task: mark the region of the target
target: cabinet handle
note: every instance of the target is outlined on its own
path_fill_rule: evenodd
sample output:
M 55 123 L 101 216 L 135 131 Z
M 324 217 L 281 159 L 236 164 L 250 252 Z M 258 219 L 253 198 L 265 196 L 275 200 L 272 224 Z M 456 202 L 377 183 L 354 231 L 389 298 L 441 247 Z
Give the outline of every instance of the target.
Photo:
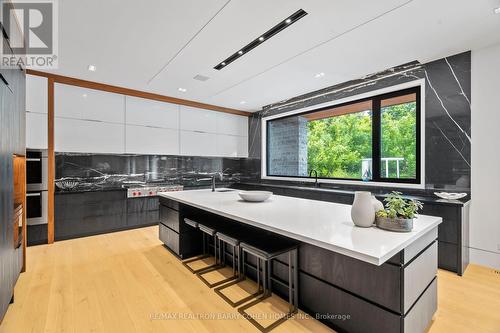
M 41 196 L 41 193 L 27 193 L 26 196 L 28 197 Z
M 27 158 L 26 161 L 29 162 L 38 162 L 42 160 L 39 158 Z

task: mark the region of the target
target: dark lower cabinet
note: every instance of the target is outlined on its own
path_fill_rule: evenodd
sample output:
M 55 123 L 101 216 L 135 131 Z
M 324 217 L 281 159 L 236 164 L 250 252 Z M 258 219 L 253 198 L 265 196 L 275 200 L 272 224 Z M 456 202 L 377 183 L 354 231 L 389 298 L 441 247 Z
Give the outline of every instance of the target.
M 185 259 L 201 253 L 202 249 L 202 237 L 200 233 L 185 224 L 183 220 L 187 213 L 188 207 L 184 208 L 173 201 L 160 197 L 160 212 L 159 235 L 160 240 L 165 244 L 165 246 L 182 259 Z
M 80 237 L 128 229 L 157 224 L 159 220 L 159 201 L 157 197 L 151 197 L 127 199 L 125 190 L 112 190 L 108 191 L 104 191 L 73 193 L 58 193 L 55 197 L 55 239 L 60 240 Z

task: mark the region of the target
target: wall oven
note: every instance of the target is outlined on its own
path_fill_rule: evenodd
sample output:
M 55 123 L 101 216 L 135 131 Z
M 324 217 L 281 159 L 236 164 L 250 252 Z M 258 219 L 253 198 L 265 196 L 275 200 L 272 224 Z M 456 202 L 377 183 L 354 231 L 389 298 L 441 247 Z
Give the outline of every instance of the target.
M 48 166 L 47 150 L 27 150 L 26 155 L 26 171 L 27 187 L 27 191 L 36 191 L 47 190 Z
M 47 150 L 27 150 L 26 155 L 26 176 L 27 182 L 26 205 L 26 209 L 27 225 L 30 226 L 32 225 L 47 224 L 48 196 L 47 197 L 48 181 L 48 167 Z

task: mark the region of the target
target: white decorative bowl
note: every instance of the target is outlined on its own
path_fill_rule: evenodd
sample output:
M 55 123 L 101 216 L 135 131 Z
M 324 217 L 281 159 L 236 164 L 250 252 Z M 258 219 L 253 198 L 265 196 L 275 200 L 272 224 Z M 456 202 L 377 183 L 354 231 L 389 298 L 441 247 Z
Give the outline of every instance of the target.
M 238 193 L 241 198 L 246 201 L 253 202 L 261 202 L 266 200 L 274 193 L 267 191 L 239 191 Z
M 439 192 L 434 192 L 435 195 L 443 199 L 451 200 L 455 200 L 463 198 L 467 196 L 467 193 L 457 193 Z

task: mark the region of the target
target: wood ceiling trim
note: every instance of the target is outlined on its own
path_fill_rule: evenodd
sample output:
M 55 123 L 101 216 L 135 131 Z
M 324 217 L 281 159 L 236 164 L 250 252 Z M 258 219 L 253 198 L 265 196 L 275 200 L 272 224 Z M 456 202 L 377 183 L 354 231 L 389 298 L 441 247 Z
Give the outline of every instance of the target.
M 116 86 L 70 77 L 35 70 L 27 69 L 27 74 L 45 77 L 52 80 L 56 83 L 59 83 L 87 88 L 136 97 L 181 105 L 198 108 L 244 116 L 251 116 L 253 113 L 229 108 L 204 103 L 157 94 Z

